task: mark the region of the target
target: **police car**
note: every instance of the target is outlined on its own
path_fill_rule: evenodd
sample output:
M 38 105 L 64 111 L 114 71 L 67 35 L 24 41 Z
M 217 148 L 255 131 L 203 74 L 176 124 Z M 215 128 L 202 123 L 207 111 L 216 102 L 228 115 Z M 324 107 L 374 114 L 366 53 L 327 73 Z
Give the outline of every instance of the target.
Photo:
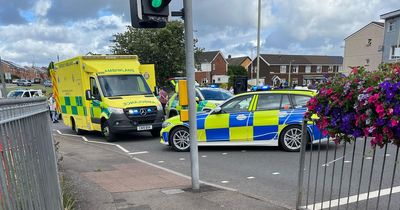
M 301 126 L 306 110 L 306 104 L 316 93 L 312 91 L 302 90 L 275 90 L 271 91 L 251 92 L 238 95 L 228 100 L 207 114 L 203 112 L 197 114 L 197 137 L 199 146 L 206 145 L 214 146 L 219 145 L 238 145 L 279 146 L 286 151 L 294 152 L 300 150 L 301 140 Z M 162 126 L 161 137 L 162 135 L 161 143 L 170 146 L 177 151 L 188 151 L 190 146 L 188 124 L 180 121 L 180 117 L 176 116 L 165 121 Z M 318 129 L 312 125 L 308 125 L 309 134 L 307 138 L 318 139 L 321 135 Z
M 213 87 L 196 87 L 196 91 L 197 111 L 203 111 L 208 112 L 212 110 L 225 101 L 233 96 L 233 94 L 226 90 L 221 88 Z M 180 110 L 181 110 L 181 106 L 179 104 L 179 100 L 178 93 L 174 93 L 170 98 L 165 109 L 166 115 L 169 118 L 178 115 Z

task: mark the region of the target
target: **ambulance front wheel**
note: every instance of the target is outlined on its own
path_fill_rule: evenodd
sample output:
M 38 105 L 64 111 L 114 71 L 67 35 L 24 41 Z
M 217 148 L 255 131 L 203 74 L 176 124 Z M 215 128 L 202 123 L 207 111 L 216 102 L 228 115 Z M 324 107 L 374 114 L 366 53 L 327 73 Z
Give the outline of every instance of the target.
M 189 132 L 188 128 L 184 127 L 177 127 L 172 131 L 170 136 L 171 144 L 170 144 L 173 148 L 175 150 L 180 152 L 184 152 L 189 151 L 190 147 Z
M 77 128 L 74 118 L 71 117 L 71 126 L 73 127 L 71 127 L 74 132 L 78 135 L 82 135 L 83 134 L 83 130 L 82 130 L 78 128 Z
M 116 140 L 116 136 L 112 131 L 111 133 L 110 127 L 108 121 L 103 121 L 101 125 L 101 131 L 107 142 L 113 142 Z

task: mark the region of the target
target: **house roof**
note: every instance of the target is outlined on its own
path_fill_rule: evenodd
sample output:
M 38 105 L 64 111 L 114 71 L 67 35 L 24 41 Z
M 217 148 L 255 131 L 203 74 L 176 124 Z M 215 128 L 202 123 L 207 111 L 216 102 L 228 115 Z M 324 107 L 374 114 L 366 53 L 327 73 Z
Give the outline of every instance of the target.
M 382 22 L 378 22 L 374 21 L 366 25 L 360 29 L 348 36 L 343 40 L 345 40 L 351 37 L 359 32 L 363 30 L 371 25 L 376 25 L 383 28 L 382 29 L 384 28 L 384 23 Z
M 393 11 L 380 15 L 381 20 L 382 19 L 386 19 L 395 17 L 400 16 L 400 9 Z
M 310 55 L 293 55 L 273 54 L 261 54 L 261 58 L 270 65 L 289 64 L 291 60 L 293 65 L 299 64 L 335 64 L 339 65 L 343 64 L 343 57 L 341 56 L 332 56 Z
M 244 56 L 242 57 L 228 58 L 227 61 L 229 64 L 230 65 L 241 65 L 248 57 L 251 60 L 248 56 Z
M 204 62 L 211 63 L 220 52 L 221 51 L 208 51 L 204 52 L 198 53 L 200 54 L 196 56 L 196 62 L 201 63 L 206 63 Z

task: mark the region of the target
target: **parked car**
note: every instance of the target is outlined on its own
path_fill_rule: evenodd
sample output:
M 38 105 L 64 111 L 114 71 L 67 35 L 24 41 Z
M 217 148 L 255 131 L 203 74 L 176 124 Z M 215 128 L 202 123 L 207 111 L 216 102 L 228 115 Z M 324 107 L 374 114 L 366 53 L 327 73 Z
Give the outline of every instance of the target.
M 30 86 L 33 84 L 29 81 L 24 79 L 22 79 L 17 82 L 17 86 Z
M 46 87 L 52 87 L 53 86 L 51 81 L 49 80 L 47 80 L 42 84 Z
M 234 96 L 210 112 L 199 112 L 197 115 L 197 121 L 198 145 L 223 146 L 233 145 L 238 146 L 247 146 L 251 145 L 266 146 L 280 146 L 286 151 L 294 152 L 300 150 L 302 130 L 301 126 L 304 119 L 304 114 L 307 110 L 306 103 L 317 93 L 307 90 L 276 90 L 272 91 L 250 92 Z M 190 146 L 189 137 L 188 123 L 180 121 L 179 117 L 175 116 L 163 122 L 161 134 L 162 138 L 161 143 L 169 146 L 178 151 L 188 151 Z M 318 143 L 319 137 L 324 137 L 315 125 L 308 125 L 308 140 L 313 143 Z
M 13 81 L 12 79 L 12 84 L 17 84 L 18 83 L 20 79 L 14 79 Z
M 31 89 L 27 90 L 15 90 L 11 91 L 7 94 L 7 98 L 27 98 L 42 97 L 44 96 L 41 90 Z
M 41 82 L 41 78 L 35 78 L 34 80 L 34 84 L 40 84 Z

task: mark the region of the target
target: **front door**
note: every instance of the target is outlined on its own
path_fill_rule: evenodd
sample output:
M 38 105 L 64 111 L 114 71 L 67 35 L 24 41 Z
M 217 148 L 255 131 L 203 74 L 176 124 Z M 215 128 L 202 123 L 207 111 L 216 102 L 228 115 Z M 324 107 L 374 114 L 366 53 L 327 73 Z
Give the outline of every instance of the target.
M 206 140 L 207 142 L 224 141 L 247 141 L 249 136 L 248 131 L 248 127 L 250 119 L 250 105 L 253 99 L 253 95 L 247 95 L 243 96 L 237 97 L 229 101 L 221 106 L 221 113 L 210 113 L 205 120 L 205 128 Z

